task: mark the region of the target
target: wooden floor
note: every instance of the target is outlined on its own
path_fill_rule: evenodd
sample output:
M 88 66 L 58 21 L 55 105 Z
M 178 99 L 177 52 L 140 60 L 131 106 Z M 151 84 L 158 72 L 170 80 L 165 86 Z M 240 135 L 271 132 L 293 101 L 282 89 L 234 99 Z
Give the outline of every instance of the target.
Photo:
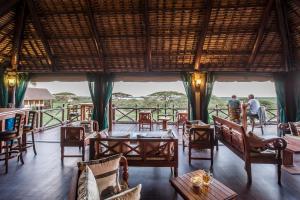
M 66 158 L 63 165 L 60 160 L 59 129 L 51 129 L 53 130 L 37 134 L 37 147 L 38 155 L 35 157 L 31 149 L 24 155 L 25 165 L 17 164 L 16 158 L 9 161 L 9 173 L 4 175 L 4 165 L 0 164 L 0 199 L 6 200 L 19 199 L 38 200 L 65 199 L 68 191 L 72 171 L 79 158 Z M 253 181 L 252 185 L 248 188 L 246 174 L 243 168 L 243 162 L 225 147 L 221 146 L 219 151 L 215 153 L 214 173 L 214 177 L 239 194 L 238 199 L 247 200 L 263 200 L 300 199 L 300 175 L 291 175 L 283 171 L 282 178 L 282 186 L 277 185 L 277 178 L 276 167 L 273 165 L 252 165 Z M 132 187 L 142 182 L 142 199 L 161 200 L 168 200 L 183 199 L 175 191 L 169 183 L 169 180 L 171 172 L 169 168 L 152 168 L 130 167 L 129 172 L 129 182 Z M 187 151 L 183 152 L 180 144 L 179 151 L 179 175 L 184 173 L 203 168 L 208 170 L 210 161 L 192 161 L 192 165 L 188 165 L 187 158 Z M 120 125 L 116 125 L 115 130 L 121 129 L 134 130 L 137 126 Z M 265 135 L 276 135 L 276 128 L 268 127 Z M 76 153 L 79 148 L 73 148 L 69 150 Z

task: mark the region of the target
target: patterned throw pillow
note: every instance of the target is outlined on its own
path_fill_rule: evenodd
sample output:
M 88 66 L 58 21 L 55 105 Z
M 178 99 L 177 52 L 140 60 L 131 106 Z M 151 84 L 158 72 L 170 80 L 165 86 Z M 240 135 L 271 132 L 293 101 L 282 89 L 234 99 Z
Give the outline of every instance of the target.
M 93 160 L 86 162 L 79 162 L 78 165 L 79 169 L 83 169 L 86 165 L 90 168 L 93 173 L 97 183 L 101 199 L 107 197 L 111 196 L 121 191 L 121 188 L 119 182 L 119 166 L 121 155 L 122 154 L 118 154 L 109 157 L 97 160 Z
M 142 187 L 141 184 L 140 184 L 135 187 L 127 190 L 111 197 L 104 200 L 140 200 L 140 196 L 141 188 Z
M 82 172 L 78 180 L 78 181 L 77 200 L 100 200 L 100 197 L 96 181 L 92 172 L 90 168 L 88 167 L 86 167 Z

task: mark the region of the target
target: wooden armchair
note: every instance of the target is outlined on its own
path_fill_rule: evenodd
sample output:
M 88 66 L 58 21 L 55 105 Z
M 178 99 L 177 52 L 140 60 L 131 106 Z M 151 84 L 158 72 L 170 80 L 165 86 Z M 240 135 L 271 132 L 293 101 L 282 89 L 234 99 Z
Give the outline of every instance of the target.
M 84 161 L 85 155 L 85 142 L 84 144 L 85 136 L 85 132 L 83 127 L 78 127 L 62 126 L 61 129 L 61 142 L 60 140 L 61 148 L 61 159 L 63 162 L 65 156 L 66 157 L 82 157 L 83 162 Z M 82 149 L 82 154 L 80 155 L 65 155 L 64 152 L 64 148 L 66 147 L 78 147 Z
M 152 113 L 150 112 L 140 112 L 139 115 L 139 132 L 142 129 L 144 129 L 144 125 L 149 125 L 150 132 L 152 129 Z
M 186 112 L 178 112 L 177 115 L 177 119 L 176 124 L 178 133 L 179 133 L 180 125 L 182 125 L 182 129 L 183 129 L 185 122 L 188 121 L 188 113 Z
M 200 160 L 211 160 L 211 169 L 213 166 L 213 162 L 214 146 L 215 142 L 214 135 L 214 130 L 207 125 L 203 125 L 201 128 L 201 126 L 188 128 L 185 128 L 185 131 L 183 135 L 183 151 L 185 147 L 188 147 L 189 160 L 189 164 L 191 164 L 191 160 L 193 159 Z M 210 158 L 204 157 L 192 157 L 192 149 L 200 149 L 198 150 L 210 149 Z M 185 125 L 189 127 L 189 124 Z
M 288 125 L 289 123 L 289 128 L 292 135 L 296 136 L 300 136 L 300 122 L 289 122 Z

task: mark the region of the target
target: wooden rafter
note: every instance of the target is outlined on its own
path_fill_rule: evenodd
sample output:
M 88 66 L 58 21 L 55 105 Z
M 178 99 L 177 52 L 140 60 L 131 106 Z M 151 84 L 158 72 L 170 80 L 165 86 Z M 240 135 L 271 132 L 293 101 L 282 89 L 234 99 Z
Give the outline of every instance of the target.
M 149 21 L 148 4 L 148 0 L 145 0 L 144 3 L 143 18 L 143 22 L 145 34 L 145 46 L 146 48 L 144 62 L 145 68 L 147 72 L 150 71 L 151 71 L 152 65 L 152 61 L 151 56 L 152 58 L 151 51 L 151 40 L 149 26 Z
M 206 0 L 206 11 L 203 23 L 201 27 L 201 30 L 199 34 L 197 43 L 195 59 L 194 68 L 195 70 L 199 70 L 200 66 L 200 62 L 203 50 L 203 48 L 205 40 L 206 35 L 208 30 L 209 22 L 212 10 L 211 4 L 210 0 Z
M 290 69 L 292 69 L 293 54 L 292 47 L 290 40 L 290 35 L 287 20 L 287 15 L 285 6 L 285 2 L 280 0 L 275 0 L 276 9 L 278 21 L 278 27 L 279 27 L 282 44 L 283 52 L 283 59 L 284 59 L 283 63 L 287 72 Z
M 88 15 L 89 23 L 91 27 L 92 31 L 93 42 L 94 42 L 97 52 L 99 60 L 103 69 L 104 72 L 106 69 L 104 59 L 105 58 L 104 54 L 104 50 L 102 45 L 102 41 L 101 41 L 99 33 L 98 33 L 96 24 L 93 11 L 91 7 L 91 3 L 90 0 L 86 0 Z
M 42 43 L 44 47 L 48 58 L 48 62 L 51 66 L 51 70 L 54 71 L 56 71 L 56 66 L 57 68 L 56 62 L 53 56 L 53 54 L 51 50 L 50 46 L 47 39 L 46 38 L 41 24 L 38 16 L 36 12 L 37 9 L 36 9 L 33 1 L 31 0 L 26 0 L 28 6 L 32 19 L 34 25 Z
M 263 40 L 263 38 L 265 31 L 269 18 L 272 8 L 274 1 L 275 0 L 269 0 L 267 5 L 264 11 L 260 25 L 258 31 L 254 45 L 252 49 L 252 51 L 250 57 L 248 61 L 247 68 L 250 68 L 253 64 L 255 60 L 257 54 L 260 48 L 261 44 Z
M 15 6 L 20 0 L 0 0 L 0 16 L 3 16 L 4 15 L 11 10 L 11 8 Z
M 13 41 L 12 53 L 11 64 L 13 69 L 17 70 L 18 68 L 20 55 L 22 43 L 23 34 L 25 25 L 26 18 L 27 16 L 26 5 L 24 1 L 22 1 L 18 6 L 16 11 L 18 14 L 16 18 L 16 26 Z

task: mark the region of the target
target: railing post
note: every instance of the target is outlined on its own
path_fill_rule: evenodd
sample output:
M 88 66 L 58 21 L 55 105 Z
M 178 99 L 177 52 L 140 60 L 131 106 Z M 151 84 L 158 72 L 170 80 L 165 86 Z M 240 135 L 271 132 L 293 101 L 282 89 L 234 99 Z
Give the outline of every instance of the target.
M 43 127 L 43 113 L 41 108 L 40 111 L 40 126 L 39 124 L 41 130 Z
M 173 123 L 175 120 L 175 112 L 174 105 L 173 103 L 172 109 L 173 111 L 172 110 L 173 119 Z
M 112 118 L 114 124 L 115 122 L 115 110 L 116 108 L 114 104 L 112 104 Z
M 166 116 L 167 106 L 165 102 L 164 115 L 165 118 Z
M 218 104 L 216 104 L 216 116 L 219 116 Z
M 64 103 L 62 109 L 61 107 L 62 115 L 62 123 L 60 124 L 64 124 L 65 117 L 64 116 L 65 112 L 64 111 Z
M 158 103 L 157 105 L 157 123 L 159 119 L 160 108 Z
M 138 113 L 137 104 L 135 104 L 135 120 L 137 123 L 138 119 Z

